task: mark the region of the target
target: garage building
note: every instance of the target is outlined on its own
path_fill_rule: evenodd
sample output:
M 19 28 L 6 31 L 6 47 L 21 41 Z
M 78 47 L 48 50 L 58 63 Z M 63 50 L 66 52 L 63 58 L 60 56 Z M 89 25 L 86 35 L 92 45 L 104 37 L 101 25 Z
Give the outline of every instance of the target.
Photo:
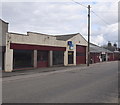
M 5 57 L 4 64 L 4 70 L 7 72 L 11 72 L 11 71 L 24 69 L 35 68 L 47 67 L 63 65 L 62 66 L 74 65 L 79 64 L 86 64 L 87 58 L 87 42 L 83 37 L 82 35 L 78 33 L 74 34 L 62 35 L 50 35 L 33 32 L 27 32 L 27 34 L 12 33 L 8 32 L 9 33 L 6 33 Z

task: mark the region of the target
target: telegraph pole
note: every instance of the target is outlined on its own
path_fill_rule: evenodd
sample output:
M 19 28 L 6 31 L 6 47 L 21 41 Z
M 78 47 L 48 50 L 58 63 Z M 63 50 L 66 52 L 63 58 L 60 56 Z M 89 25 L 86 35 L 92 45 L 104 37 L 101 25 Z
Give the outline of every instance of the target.
M 88 57 L 87 66 L 89 66 L 90 62 L 90 5 L 88 5 Z

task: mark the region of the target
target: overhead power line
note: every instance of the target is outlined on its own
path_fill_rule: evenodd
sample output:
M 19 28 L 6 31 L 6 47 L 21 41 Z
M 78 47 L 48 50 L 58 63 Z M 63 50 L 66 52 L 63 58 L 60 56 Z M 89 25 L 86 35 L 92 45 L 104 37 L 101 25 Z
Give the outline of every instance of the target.
M 101 13 L 110 13 L 108 14 L 112 13 L 110 14 L 117 13 L 119 12 L 117 11 L 96 11 L 94 12 Z
M 87 66 L 89 66 L 90 57 L 89 54 L 89 49 L 90 45 L 89 47 L 90 41 L 90 12 L 94 14 L 96 16 L 103 22 L 107 25 L 111 25 L 109 23 L 104 20 L 105 19 L 95 13 L 95 12 L 89 9 L 91 8 L 89 4 L 88 7 L 80 3 L 73 0 L 72 1 L 77 4 L 86 8 L 88 8 L 88 59 Z M 119 43 L 119 41 L 117 41 L 115 42 Z M 101 10 L 101 12 L 102 12 L 102 11 Z M 104 10 L 104 12 L 105 12 L 105 11 Z M 118 28 L 118 30 L 119 30 L 119 29 Z M 120 44 L 118 44 L 118 45 L 119 45 Z
M 73 2 L 86 8 L 88 8 L 88 7 L 80 3 L 73 0 L 72 0 Z
M 91 12 L 104 22 L 105 24 L 109 25 L 105 20 L 98 15 L 93 11 L 91 9 Z M 88 7 L 80 3 L 73 0 L 72 0 L 73 2 L 86 8 L 88 8 Z
M 105 23 L 105 24 L 109 25 L 105 20 L 98 15 L 93 11 L 90 11 Z

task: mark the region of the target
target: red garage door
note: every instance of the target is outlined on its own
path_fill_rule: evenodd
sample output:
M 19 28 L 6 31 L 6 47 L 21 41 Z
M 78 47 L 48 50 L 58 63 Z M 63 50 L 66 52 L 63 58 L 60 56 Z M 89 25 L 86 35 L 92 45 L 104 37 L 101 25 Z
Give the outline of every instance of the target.
M 76 48 L 76 63 L 79 64 L 86 64 L 86 47 L 84 46 L 77 45 Z
M 114 57 L 113 59 L 113 53 L 108 53 L 108 61 L 113 61 Z
M 38 69 L 40 67 L 48 67 L 48 51 L 42 51 L 38 50 L 37 55 L 37 65 Z

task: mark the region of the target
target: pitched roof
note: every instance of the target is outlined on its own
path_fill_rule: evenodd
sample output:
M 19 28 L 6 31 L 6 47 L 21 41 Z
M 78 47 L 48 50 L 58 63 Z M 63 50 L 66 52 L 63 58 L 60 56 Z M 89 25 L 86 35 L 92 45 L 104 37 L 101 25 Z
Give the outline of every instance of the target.
M 108 50 L 104 48 L 91 43 L 90 46 L 90 52 L 94 53 L 98 53 L 103 52 L 113 53 L 113 52 Z
M 75 34 L 63 35 L 57 35 L 55 36 L 57 40 L 61 40 L 66 41 L 71 38 L 79 34 L 80 33 L 75 33 Z
M 76 35 L 80 34 L 78 33 L 73 34 L 61 35 L 52 35 L 48 34 L 50 35 L 41 33 L 33 32 L 28 32 L 26 33 L 30 33 L 42 35 L 54 37 L 56 37 L 57 40 L 61 40 L 65 41 L 75 36 Z

